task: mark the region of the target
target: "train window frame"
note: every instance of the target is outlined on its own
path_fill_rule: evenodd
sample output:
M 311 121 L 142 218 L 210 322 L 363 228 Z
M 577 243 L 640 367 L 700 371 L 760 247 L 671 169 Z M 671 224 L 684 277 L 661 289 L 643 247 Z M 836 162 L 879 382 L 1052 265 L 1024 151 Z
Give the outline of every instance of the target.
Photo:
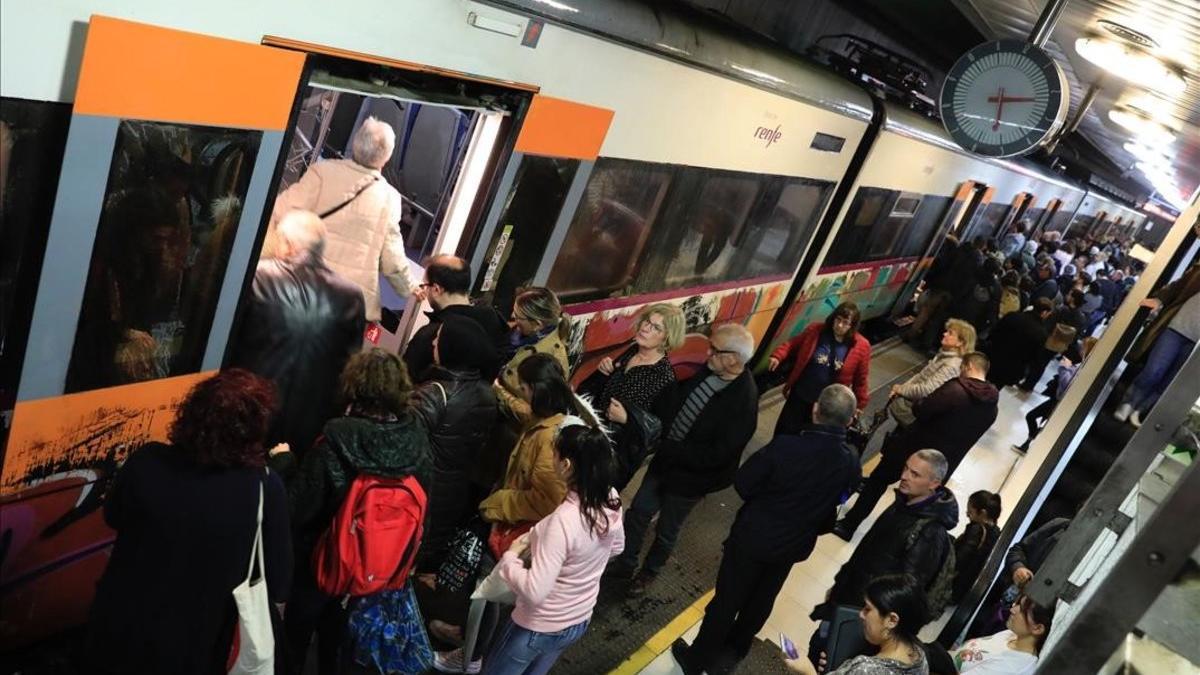
M 898 256 L 904 258 L 924 256 L 954 203 L 953 197 L 944 195 L 924 195 L 920 204 L 909 220 L 899 247 Z
M 863 185 L 858 187 L 842 221 L 822 263 L 822 268 L 861 264 L 884 258 L 868 256 L 869 245 L 881 221 L 885 220 L 891 212 L 900 191 L 880 187 Z M 875 210 L 868 219 L 861 218 L 864 208 L 869 206 Z M 879 199 L 877 204 L 869 205 L 867 200 Z

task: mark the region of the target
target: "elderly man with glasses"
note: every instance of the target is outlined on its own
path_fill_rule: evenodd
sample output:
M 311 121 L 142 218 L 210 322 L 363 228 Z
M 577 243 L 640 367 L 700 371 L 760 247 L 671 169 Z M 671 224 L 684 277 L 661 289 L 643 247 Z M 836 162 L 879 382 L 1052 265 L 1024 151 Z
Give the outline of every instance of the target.
M 713 330 L 706 364 L 697 374 L 673 390 L 663 393 L 656 408 L 663 423 L 663 438 L 624 520 L 626 540 L 625 552 L 610 565 L 609 578 L 633 578 L 628 590 L 629 597 L 643 596 L 669 557 L 688 514 L 703 497 L 731 485 L 743 450 L 757 428 L 758 390 L 746 365 L 754 353 L 754 338 L 744 326 L 724 323 Z M 658 517 L 653 544 L 639 572 L 634 576 L 642 543 L 651 521 L 657 513 Z

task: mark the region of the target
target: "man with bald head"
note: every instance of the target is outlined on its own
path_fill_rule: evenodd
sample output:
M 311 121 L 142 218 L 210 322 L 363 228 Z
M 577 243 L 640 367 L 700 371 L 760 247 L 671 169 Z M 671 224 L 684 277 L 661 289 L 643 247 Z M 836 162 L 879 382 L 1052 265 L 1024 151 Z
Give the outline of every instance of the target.
M 365 323 L 363 294 L 359 287 L 328 268 L 322 260 L 327 230 L 319 217 L 310 211 L 294 210 L 284 214 L 277 226 L 276 258 L 260 260 L 249 296 L 245 299 L 229 366 L 244 368 L 273 381 L 278 389 L 278 410 L 268 438 L 269 442 L 287 442 L 299 458 L 310 447 L 328 418 L 333 417 L 337 380 L 348 358 L 361 348 Z
M 422 376 L 433 363 L 433 343 L 443 319 L 448 316 L 460 316 L 472 320 L 481 327 L 488 340 L 487 344 L 478 345 L 480 351 L 495 351 L 495 357 L 481 373 L 483 380 L 491 382 L 499 374 L 500 362 L 509 334 L 508 324 L 496 310 L 490 307 L 473 304 L 469 296 L 472 281 L 470 267 L 466 260 L 452 255 L 438 255 L 426 261 L 425 280 L 421 287 L 433 310 L 426 313 L 429 323 L 417 330 L 408 342 L 403 358 L 413 379 L 419 382 L 425 380 Z

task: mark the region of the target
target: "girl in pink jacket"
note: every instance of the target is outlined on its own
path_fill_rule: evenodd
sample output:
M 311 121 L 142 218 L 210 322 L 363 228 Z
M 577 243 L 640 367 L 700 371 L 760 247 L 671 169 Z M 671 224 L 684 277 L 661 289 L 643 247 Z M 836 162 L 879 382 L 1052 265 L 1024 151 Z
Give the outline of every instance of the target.
M 516 594 L 516 607 L 484 663 L 485 675 L 540 675 L 548 672 L 561 653 L 584 635 L 599 593 L 600 578 L 609 559 L 623 551 L 624 541 L 620 497 L 611 486 L 614 465 L 611 445 L 602 430 L 578 424 L 561 428 L 556 444 L 556 469 L 570 488 L 564 503 L 511 546 L 498 563 L 501 576 Z

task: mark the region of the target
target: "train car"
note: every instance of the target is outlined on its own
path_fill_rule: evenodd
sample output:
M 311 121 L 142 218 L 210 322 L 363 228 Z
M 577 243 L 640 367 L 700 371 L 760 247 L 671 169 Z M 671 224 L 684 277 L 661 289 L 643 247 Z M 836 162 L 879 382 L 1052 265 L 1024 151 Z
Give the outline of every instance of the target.
M 636 312 L 652 301 L 677 303 L 687 314 L 689 339 L 672 357 L 683 372 L 704 361 L 708 326 L 732 320 L 747 325 L 763 346 L 783 340 L 845 298 L 861 303 L 867 317 L 885 317 L 902 306 L 947 233 L 996 235 L 1017 218 L 1054 220 L 1080 207 L 1084 190 L 1025 163 L 980 161 L 952 147 L 940 129 L 795 56 L 731 35 L 701 19 L 614 0 L 567 12 L 555 3 L 366 1 L 349 13 L 340 6 L 216 0 L 199 12 L 145 0 L 96 0 L 90 9 L 138 21 L 90 16 L 72 4 L 3 5 L 0 76 L 3 111 L 5 181 L 33 181 L 4 186 L 5 222 L 21 224 L 20 248 L 6 251 L 4 277 L 17 291 L 3 308 L 5 446 L 0 484 L 0 650 L 19 646 L 82 620 L 113 536 L 100 515 L 105 489 L 128 452 L 167 433 L 175 406 L 189 387 L 223 365 L 237 322 L 237 309 L 269 226 L 274 196 L 315 160 L 339 156 L 353 128 L 369 113 L 395 122 L 403 153 L 384 173 L 407 196 L 410 257 L 453 252 L 470 260 L 478 294 L 505 310 L 518 286 L 541 283 L 559 292 L 574 323 L 571 349 L 577 381 L 631 338 Z M 137 233 L 123 225 L 122 208 L 146 181 L 176 196 L 180 209 Z M 394 349 L 421 320 L 420 307 L 395 307 L 405 315 L 396 327 L 373 327 L 367 338 Z M 145 308 L 145 330 L 117 320 L 116 308 Z M 68 131 L 61 111 L 74 103 Z

